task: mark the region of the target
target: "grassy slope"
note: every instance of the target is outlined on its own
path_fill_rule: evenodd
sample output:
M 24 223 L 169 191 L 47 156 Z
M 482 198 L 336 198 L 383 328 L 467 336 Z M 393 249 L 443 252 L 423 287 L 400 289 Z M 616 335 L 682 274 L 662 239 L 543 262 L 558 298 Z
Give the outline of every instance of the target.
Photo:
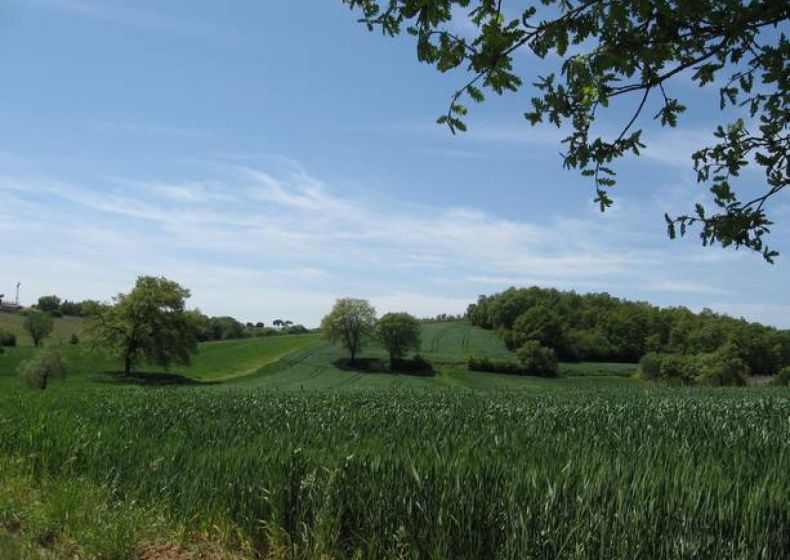
M 48 340 L 57 344 L 66 344 L 73 333 L 81 337 L 81 332 L 83 327 L 84 319 L 76 317 L 63 317 L 54 319 L 54 331 Z M 25 330 L 23 325 L 25 317 L 20 314 L 0 312 L 0 329 L 8 331 L 17 335 L 17 344 L 21 346 L 32 346 L 32 340 Z
M 326 343 L 319 343 L 304 351 L 296 352 L 250 376 L 237 379 L 235 384 L 273 390 L 322 391 L 352 391 L 361 389 L 431 391 L 455 390 L 470 391 L 548 391 L 573 387 L 635 384 L 635 380 L 618 377 L 618 368 L 612 369 L 612 377 L 590 372 L 584 377 L 572 377 L 565 379 L 544 379 L 468 371 L 465 366 L 465 359 L 472 354 L 498 360 L 515 360 L 514 356 L 494 332 L 481 329 L 462 322 L 452 323 L 429 323 L 423 326 L 420 354 L 434 364 L 437 372 L 432 376 L 393 373 L 386 371 L 349 371 L 338 368 L 335 363 L 346 356 L 341 349 Z M 387 355 L 383 348 L 375 344 L 370 344 L 364 348 L 363 357 L 385 359 Z M 609 364 L 586 364 L 607 372 Z M 584 371 L 585 364 L 571 364 L 575 371 Z
M 432 376 L 426 376 L 392 373 L 386 370 L 365 372 L 344 370 L 334 364 L 346 356 L 340 348 L 321 341 L 317 335 L 306 335 L 260 338 L 203 343 L 191 366 L 172 368 L 172 372 L 200 381 L 224 381 L 220 386 L 249 387 L 277 390 L 341 391 L 367 389 L 378 390 L 404 389 L 418 391 L 442 391 L 451 390 L 474 391 L 536 391 L 577 386 L 631 384 L 634 380 L 610 377 L 592 378 L 609 373 L 621 376 L 632 371 L 633 366 L 618 364 L 564 364 L 562 368 L 566 375 L 585 376 L 554 380 L 466 371 L 465 359 L 472 354 L 498 360 L 515 360 L 514 356 L 494 332 L 460 323 L 429 323 L 424 325 L 420 353 L 434 364 L 437 372 Z M 121 369 L 118 361 L 90 352 L 86 344 L 73 345 L 62 345 L 72 372 L 66 384 L 70 386 L 83 386 L 105 378 L 99 374 Z M 30 358 L 35 350 L 31 347 L 23 345 L 17 348 L 10 348 L 0 358 L 0 386 L 17 384 L 16 369 L 20 361 Z M 371 343 L 366 346 L 363 356 L 386 362 L 387 354 L 383 348 Z M 74 328 L 76 322 L 59 319 L 55 322 L 58 334 L 49 344 L 70 334 L 68 328 Z M 21 323 L 21 317 L 3 314 L 5 323 Z M 153 371 L 158 368 L 143 365 L 140 369 Z
M 178 366 L 172 368 L 172 372 L 200 380 L 212 381 L 251 373 L 283 357 L 289 353 L 316 344 L 318 335 L 289 336 L 260 338 L 204 343 L 199 346 L 199 353 L 195 356 L 191 365 L 186 367 Z M 70 374 L 66 384 L 76 386 L 90 384 L 106 372 L 119 370 L 121 366 L 120 362 L 89 350 L 87 345 L 61 345 L 70 367 Z M 0 386 L 17 384 L 16 368 L 21 361 L 28 359 L 34 354 L 35 350 L 32 346 L 21 346 L 16 348 L 6 348 L 6 353 L 0 356 Z M 155 368 L 141 366 L 145 370 Z

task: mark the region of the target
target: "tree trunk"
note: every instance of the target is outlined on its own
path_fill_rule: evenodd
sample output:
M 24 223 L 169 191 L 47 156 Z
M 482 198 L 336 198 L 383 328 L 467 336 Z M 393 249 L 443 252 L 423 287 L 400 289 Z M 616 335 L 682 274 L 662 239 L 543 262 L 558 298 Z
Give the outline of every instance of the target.
M 125 356 L 124 359 L 124 376 L 127 377 L 131 376 L 131 360 L 129 356 Z

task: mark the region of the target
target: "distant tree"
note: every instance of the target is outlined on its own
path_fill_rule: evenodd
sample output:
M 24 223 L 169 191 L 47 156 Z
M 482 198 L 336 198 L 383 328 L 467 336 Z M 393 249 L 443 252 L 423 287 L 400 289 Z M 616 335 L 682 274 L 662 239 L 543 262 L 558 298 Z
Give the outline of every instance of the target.
M 420 333 L 421 329 L 420 322 L 414 317 L 407 313 L 386 313 L 378 322 L 376 329 L 376 336 L 379 341 L 389 353 L 391 364 L 401 360 L 409 350 L 418 350 L 420 346 Z
M 243 324 L 232 317 L 225 316 L 219 317 L 212 317 L 208 319 L 208 340 L 227 340 L 245 338 L 245 328 Z
M 265 327 L 265 324 L 262 322 L 258 322 L 256 323 L 255 324 L 255 328 L 261 329 Z
M 45 349 L 37 353 L 31 360 L 21 363 L 17 370 L 19 375 L 26 384 L 32 387 L 44 390 L 47 388 L 49 381 L 56 379 L 64 379 L 67 373 L 68 367 L 66 360 L 59 351 L 51 349 Z
M 357 356 L 366 338 L 374 334 L 376 325 L 376 311 L 367 300 L 350 298 L 343 298 L 337 300 L 331 312 L 322 319 L 321 327 L 323 336 L 332 343 L 341 343 L 350 354 L 351 362 L 355 362 Z
M 118 355 L 124 361 L 124 375 L 130 376 L 133 366 L 142 359 L 166 367 L 172 363 L 188 365 L 192 354 L 197 352 L 196 337 L 191 315 L 185 311 L 185 302 L 190 296 L 190 291 L 174 282 L 162 277 L 143 276 L 138 278 L 132 292 L 115 296 L 113 305 L 106 305 L 96 308 L 88 326 L 93 345 Z
M 37 308 L 42 311 L 51 314 L 59 311 L 61 304 L 61 300 L 58 296 L 54 295 L 46 295 L 48 296 L 43 296 L 38 299 Z
M 65 316 L 81 316 L 83 313 L 82 307 L 82 303 L 69 301 L 67 300 L 61 303 L 59 309 L 61 313 Z M 40 302 L 39 305 L 40 308 Z
M 558 365 L 556 356 L 553 350 L 542 345 L 538 342 L 534 340 L 528 340 L 517 350 L 517 355 L 527 375 L 531 375 L 547 377 L 556 377 L 558 374 Z
M 54 327 L 54 323 L 52 317 L 45 311 L 35 310 L 28 313 L 24 321 L 24 327 L 32 339 L 35 347 L 40 346 L 43 342 L 52 332 Z
M 282 328 L 284 325 L 285 324 L 283 320 L 279 319 L 275 319 L 272 324 L 277 328 Z

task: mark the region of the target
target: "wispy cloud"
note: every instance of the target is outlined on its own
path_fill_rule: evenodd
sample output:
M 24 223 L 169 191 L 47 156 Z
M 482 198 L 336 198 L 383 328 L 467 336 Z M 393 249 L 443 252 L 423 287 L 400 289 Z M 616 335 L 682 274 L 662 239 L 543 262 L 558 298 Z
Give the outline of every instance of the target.
M 100 2 L 93 0 L 11 0 L 29 6 L 54 10 L 73 15 L 92 19 L 103 22 L 148 30 L 197 36 L 201 38 L 223 40 L 237 40 L 242 37 L 234 31 L 219 29 L 209 24 L 186 20 L 170 16 L 162 11 L 151 11 L 123 4 L 119 2 Z
M 360 196 L 343 195 L 296 165 L 282 175 L 264 168 L 215 163 L 216 177 L 175 181 L 104 178 L 77 184 L 27 177 L 0 177 L 0 229 L 12 234 L 3 261 L 13 261 L 17 271 L 0 271 L 0 280 L 8 282 L 22 271 L 37 282 L 42 292 L 62 290 L 62 285 L 91 286 L 108 297 L 142 273 L 171 275 L 193 288 L 196 303 L 210 312 L 236 314 L 243 318 L 261 317 L 262 294 L 269 294 L 265 312 L 315 324 L 333 298 L 349 294 L 368 297 L 385 309 L 405 309 L 424 314 L 461 311 L 480 292 L 490 292 L 512 285 L 536 284 L 599 291 L 625 286 L 639 288 L 639 294 L 666 293 L 681 296 L 728 293 L 714 278 L 698 283 L 694 265 L 683 256 L 623 236 L 623 231 L 640 232 L 640 215 L 630 212 L 604 219 L 559 217 L 542 224 L 508 220 L 473 208 L 408 205 L 370 193 Z M 58 285 L 47 284 L 52 268 L 59 270 Z M 700 263 L 700 270 L 728 263 Z M 688 273 L 675 278 L 682 261 Z

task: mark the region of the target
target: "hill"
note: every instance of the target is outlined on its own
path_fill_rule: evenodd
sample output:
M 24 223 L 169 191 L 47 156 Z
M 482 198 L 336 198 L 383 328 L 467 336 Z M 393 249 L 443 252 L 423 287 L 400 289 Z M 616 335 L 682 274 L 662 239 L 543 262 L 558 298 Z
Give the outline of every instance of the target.
M 434 371 L 414 374 L 394 373 L 389 371 L 386 351 L 374 342 L 366 346 L 362 356 L 367 368 L 361 371 L 344 367 L 345 354 L 341 348 L 323 341 L 315 334 L 242 339 L 201 343 L 192 364 L 186 367 L 175 366 L 165 373 L 144 364 L 139 369 L 147 373 L 141 374 L 133 381 L 144 384 L 211 384 L 215 387 L 244 387 L 286 391 L 389 390 L 398 388 L 417 391 L 434 390 L 508 391 L 531 390 L 540 387 L 562 387 L 593 383 L 630 383 L 634 380 L 620 379 L 633 373 L 634 365 L 610 364 L 566 364 L 562 369 L 567 376 L 596 376 L 600 380 L 571 379 L 549 380 L 467 371 L 465 360 L 472 355 L 507 361 L 517 359 L 493 332 L 462 322 L 446 323 L 426 323 L 423 327 L 420 354 L 434 365 Z M 63 344 L 61 348 L 69 362 L 71 373 L 65 385 L 72 386 L 89 384 L 114 379 L 106 373 L 120 371 L 119 361 L 91 351 L 87 344 L 73 345 Z M 0 385 L 16 384 L 16 369 L 19 363 L 33 355 L 33 346 L 23 346 L 8 349 L 0 359 Z M 61 333 L 67 332 L 61 323 Z
M 156 372 L 156 375 L 140 374 L 138 381 L 168 381 L 186 383 L 217 382 L 252 373 L 267 365 L 279 360 L 290 353 L 314 345 L 318 340 L 318 335 L 310 334 L 246 339 L 203 343 L 199 345 L 199 351 L 189 366 L 177 366 L 166 372 Z M 111 379 L 107 372 L 118 372 L 121 367 L 120 361 L 93 351 L 85 344 L 59 346 L 69 364 L 70 374 L 66 384 L 71 385 L 83 385 Z M 20 362 L 30 358 L 36 350 L 31 346 L 20 346 L 16 348 L 7 348 L 5 354 L 0 355 L 0 386 L 16 383 L 16 368 Z M 144 364 L 139 369 L 146 372 L 152 369 Z
M 49 339 L 50 343 L 62 344 L 66 344 L 74 333 L 80 337 L 84 323 L 84 318 L 78 317 L 59 317 L 53 319 L 54 323 L 54 329 L 52 334 Z M 32 346 L 32 340 L 24 328 L 24 322 L 25 316 L 21 314 L 4 312 L 0 312 L 0 330 L 4 330 L 16 334 L 17 338 L 17 344 L 20 346 Z

